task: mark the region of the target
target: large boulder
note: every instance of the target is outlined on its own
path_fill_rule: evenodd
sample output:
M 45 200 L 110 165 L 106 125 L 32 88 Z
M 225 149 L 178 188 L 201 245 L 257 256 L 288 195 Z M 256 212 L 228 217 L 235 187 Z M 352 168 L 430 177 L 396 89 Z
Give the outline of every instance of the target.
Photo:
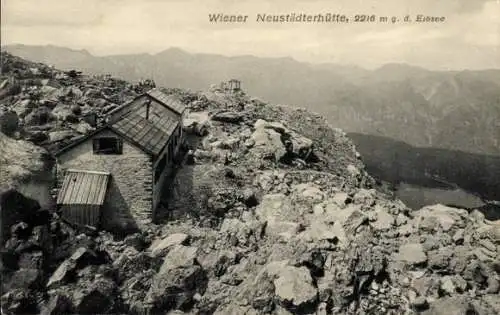
M 286 266 L 279 271 L 277 275 L 277 279 L 274 280 L 275 292 L 277 299 L 282 306 L 292 311 L 299 312 L 303 311 L 308 308 L 314 309 L 315 304 L 318 298 L 318 293 L 315 287 L 309 270 L 305 267 L 298 267 Z
M 197 254 L 198 248 L 189 246 L 178 245 L 174 247 L 169 251 L 167 255 L 164 259 L 163 265 L 161 267 L 160 272 L 185 266 L 190 266 L 198 263 L 197 260 Z
M 261 202 L 256 209 L 256 216 L 262 221 L 266 223 L 265 231 L 266 235 L 277 237 L 282 237 L 289 238 L 299 232 L 301 228 L 300 221 L 300 214 L 296 212 L 289 197 L 283 194 L 268 194 L 263 197 Z
M 189 113 L 183 120 L 183 128 L 185 132 L 193 134 L 200 136 L 205 136 L 208 132 L 209 122 L 209 118 L 207 113 L 203 112 L 199 113 Z
M 75 113 L 73 111 L 71 106 L 70 105 L 58 104 L 52 111 L 52 113 L 57 119 L 61 121 L 65 121 L 74 122 L 76 117 Z
M 186 307 L 192 304 L 193 300 L 193 296 L 197 293 L 203 294 L 205 290 L 208 281 L 206 272 L 199 264 L 196 258 L 197 248 L 181 245 L 177 245 L 169 251 L 159 271 L 154 277 L 149 291 L 146 296 L 146 303 L 151 307 L 154 312 L 160 309 L 166 310 Z
M 342 226 L 333 224 L 329 224 L 318 220 L 312 220 L 309 225 L 305 230 L 300 236 L 303 240 L 310 242 L 321 242 L 325 241 L 329 242 L 336 243 L 340 242 L 345 243 L 345 232 Z
M 415 218 L 417 221 L 420 229 L 426 229 L 430 231 L 430 232 L 439 229 L 447 233 L 453 227 L 457 224 L 464 220 L 462 219 L 467 216 L 467 211 L 445 206 L 440 204 L 435 205 L 427 206 L 413 213 Z
M 33 109 L 36 105 L 29 99 L 22 99 L 24 100 L 20 100 L 13 104 L 11 108 L 19 117 L 23 118 L 27 116 Z
M 84 247 L 79 247 L 69 258 L 59 265 L 59 266 L 49 279 L 47 283 L 47 287 L 50 288 L 58 287 L 65 283 L 74 279 L 77 270 L 89 265 L 94 264 L 98 264 L 102 262 L 102 258 L 98 256 L 95 252 L 88 249 Z
M 294 193 L 294 198 L 302 203 L 309 204 L 316 204 L 324 200 L 325 195 L 318 186 L 313 183 L 305 183 L 294 185 L 292 189 Z
M 117 294 L 116 284 L 112 280 L 105 278 L 100 278 L 91 283 L 89 286 L 79 286 L 78 289 L 73 292 L 72 297 L 72 302 L 74 306 L 74 309 L 77 314 L 103 314 L 108 313 L 114 307 L 115 297 Z
M 26 197 L 38 201 L 41 207 L 48 209 L 55 205 L 50 191 L 53 187 L 53 174 L 52 169 L 55 163 L 55 159 L 44 149 L 26 141 L 11 139 L 0 132 L 0 194 L 3 195 L 4 189 L 14 189 Z M 13 211 L 8 208 L 13 207 L 27 213 L 33 214 L 30 206 L 25 210 L 21 209 L 21 206 L 16 206 L 15 202 L 8 205 L 4 204 L 5 200 L 2 196 L 2 217 L 4 214 L 4 208 L 8 212 Z M 24 202 L 20 205 L 26 205 Z M 11 193 L 6 193 L 12 195 Z
M 277 162 L 281 160 L 287 153 L 286 149 L 281 140 L 281 135 L 273 129 L 257 128 L 252 135 L 251 138 L 253 142 L 253 146 L 251 151 L 259 157 L 263 159 L 269 159 L 273 160 Z
M 228 270 L 233 265 L 238 263 L 241 257 L 240 253 L 227 250 L 220 251 L 214 251 L 210 253 L 204 257 L 201 263 L 202 267 L 211 275 L 216 277 L 220 277 L 224 275 Z
M 186 245 L 189 241 L 189 235 L 182 233 L 175 233 L 167 236 L 167 237 L 153 241 L 153 242 L 149 248 L 149 250 L 153 256 L 162 256 L 166 254 L 171 248 L 177 245 Z
M 297 267 L 289 265 L 287 260 L 280 260 L 278 261 L 273 261 L 264 266 L 255 276 L 247 278 L 246 282 L 241 285 L 242 289 L 238 295 L 238 299 L 249 302 L 255 310 L 259 310 L 259 313 L 269 313 L 275 308 L 280 306 L 289 311 L 295 314 L 309 314 L 314 309 L 318 299 L 318 292 L 313 279 L 308 268 L 303 266 Z
M 313 141 L 306 137 L 288 128 L 281 123 L 277 122 L 270 122 L 260 119 L 254 123 L 255 131 L 252 136 L 251 139 L 255 146 L 259 145 L 271 148 L 279 148 L 278 159 L 284 157 L 287 153 L 293 156 L 306 160 L 310 157 L 313 150 Z M 281 152 L 281 146 L 286 151 Z
M 237 219 L 225 218 L 221 225 L 220 232 L 221 236 L 225 238 L 233 245 L 246 246 L 257 245 L 263 233 L 262 233 L 265 225 L 261 222 L 252 219 L 244 221 Z
M 206 288 L 208 280 L 205 272 L 200 265 L 192 265 L 180 268 L 164 270 L 159 272 L 154 278 L 149 291 L 146 296 L 145 303 L 150 306 L 153 310 L 168 310 L 172 308 L 177 309 L 187 307 L 193 303 L 193 298 L 196 293 L 203 294 Z
M 240 122 L 243 120 L 243 116 L 241 113 L 229 111 L 222 111 L 224 112 L 219 112 L 214 114 L 211 118 L 212 120 L 227 123 L 233 123 L 235 124 Z
M 69 261 L 64 261 L 56 270 L 49 279 L 47 285 L 48 289 L 49 288 L 57 287 L 63 284 L 67 281 L 69 281 L 70 278 L 74 276 L 75 268 L 76 270 L 76 266 L 73 261 L 67 260 Z
M 26 197 L 13 188 L 0 191 L 0 211 L 1 215 L 0 230 L 0 240 L 6 240 L 10 235 L 10 227 L 17 222 L 27 222 L 32 223 L 30 219 L 34 218 L 34 214 L 36 214 L 40 208 L 39 204 L 36 200 Z M 2 173 L 3 176 L 6 173 Z
M 313 141 L 310 139 L 296 132 L 287 129 L 286 131 L 287 145 L 288 143 L 287 149 L 295 155 L 301 158 L 306 160 L 310 157 L 313 150 Z
M 287 267 L 287 261 L 283 260 L 281 261 L 273 261 L 262 268 L 255 276 L 247 278 L 243 284 L 241 284 L 242 289 L 238 295 L 238 300 L 248 301 L 251 306 L 262 313 L 270 313 L 275 307 L 275 287 L 274 282 L 280 269 Z
M 410 265 L 419 265 L 427 262 L 427 256 L 421 244 L 417 243 L 412 243 L 410 244 L 405 244 L 400 246 L 399 251 L 396 255 L 396 260 L 404 262 Z

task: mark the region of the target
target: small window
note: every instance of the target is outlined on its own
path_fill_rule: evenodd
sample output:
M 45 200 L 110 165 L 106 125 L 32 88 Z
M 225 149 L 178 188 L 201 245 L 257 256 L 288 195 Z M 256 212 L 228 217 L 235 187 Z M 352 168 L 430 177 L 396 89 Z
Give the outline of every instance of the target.
M 93 139 L 93 150 L 94 154 L 122 154 L 122 140 L 118 138 L 114 137 L 101 137 L 103 138 L 99 138 Z

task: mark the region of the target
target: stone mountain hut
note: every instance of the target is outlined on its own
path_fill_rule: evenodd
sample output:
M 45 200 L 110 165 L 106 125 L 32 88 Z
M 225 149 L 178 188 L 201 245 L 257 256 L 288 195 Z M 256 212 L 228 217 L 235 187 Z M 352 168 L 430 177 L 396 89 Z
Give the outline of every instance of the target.
M 57 203 L 63 219 L 77 225 L 89 225 L 94 227 L 111 228 L 137 227 L 138 222 L 154 220 L 160 202 L 162 188 L 166 179 L 172 172 L 175 161 L 183 142 L 182 119 L 185 109 L 185 105 L 172 95 L 166 95 L 158 89 L 153 89 L 110 112 L 105 124 L 95 131 L 79 139 L 55 153 L 58 164 L 58 177 L 64 179 L 58 194 Z

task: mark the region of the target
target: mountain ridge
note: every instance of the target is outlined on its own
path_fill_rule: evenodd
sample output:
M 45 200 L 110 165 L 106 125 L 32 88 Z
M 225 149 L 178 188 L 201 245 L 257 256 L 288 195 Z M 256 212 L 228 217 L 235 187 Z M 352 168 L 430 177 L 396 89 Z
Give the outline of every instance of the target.
M 121 54 L 95 54 L 84 48 L 72 48 L 53 44 L 39 45 L 16 43 L 11 44 L 1 45 L 1 49 L 8 52 L 15 49 L 25 48 L 34 49 L 39 49 L 48 48 L 61 51 L 72 52 L 81 52 L 93 57 L 98 58 L 138 55 L 146 55 L 153 56 L 160 55 L 167 52 L 174 52 L 187 55 L 196 56 L 216 56 L 224 58 L 244 58 L 290 60 L 298 63 L 316 66 L 334 66 L 342 68 L 357 68 L 369 72 L 380 70 L 393 67 L 404 67 L 415 70 L 430 72 L 444 73 L 473 72 L 496 72 L 500 71 L 500 68 L 465 69 L 449 69 L 445 70 L 441 69 L 431 69 L 403 62 L 389 62 L 370 69 L 356 64 L 348 64 L 329 62 L 314 62 L 298 60 L 291 56 L 273 57 L 265 57 L 252 54 L 247 54 L 227 55 L 216 53 L 192 52 L 177 46 L 172 46 L 156 52 L 141 52 Z
M 16 45 L 2 47 L 8 51 L 30 60 L 53 64 L 66 70 L 77 69 L 90 73 L 109 74 L 134 82 L 149 78 L 161 85 L 194 90 L 204 90 L 214 82 L 219 82 L 234 78 L 241 80 L 245 89 L 251 94 L 278 104 L 287 104 L 308 108 L 325 116 L 333 124 L 347 131 L 386 136 L 417 146 L 435 147 L 454 150 L 465 150 L 469 152 L 500 155 L 500 142 L 498 128 L 495 121 L 500 121 L 500 69 L 434 71 L 411 65 L 394 63 L 370 70 L 355 66 L 304 63 L 291 58 L 264 58 L 253 56 L 237 56 L 231 57 L 213 54 L 192 54 L 180 48 L 170 48 L 155 54 L 134 54 L 97 57 L 69 49 L 40 46 Z

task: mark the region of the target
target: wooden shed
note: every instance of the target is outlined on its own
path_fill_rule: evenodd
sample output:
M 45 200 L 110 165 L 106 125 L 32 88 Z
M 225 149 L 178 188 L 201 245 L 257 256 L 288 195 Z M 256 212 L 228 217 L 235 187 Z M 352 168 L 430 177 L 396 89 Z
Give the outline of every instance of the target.
M 81 226 L 86 226 L 99 227 L 101 220 L 103 208 L 106 197 L 110 173 L 102 172 L 70 169 L 65 171 L 64 181 L 58 195 L 57 202 L 58 207 L 61 212 L 62 219 L 69 223 Z

